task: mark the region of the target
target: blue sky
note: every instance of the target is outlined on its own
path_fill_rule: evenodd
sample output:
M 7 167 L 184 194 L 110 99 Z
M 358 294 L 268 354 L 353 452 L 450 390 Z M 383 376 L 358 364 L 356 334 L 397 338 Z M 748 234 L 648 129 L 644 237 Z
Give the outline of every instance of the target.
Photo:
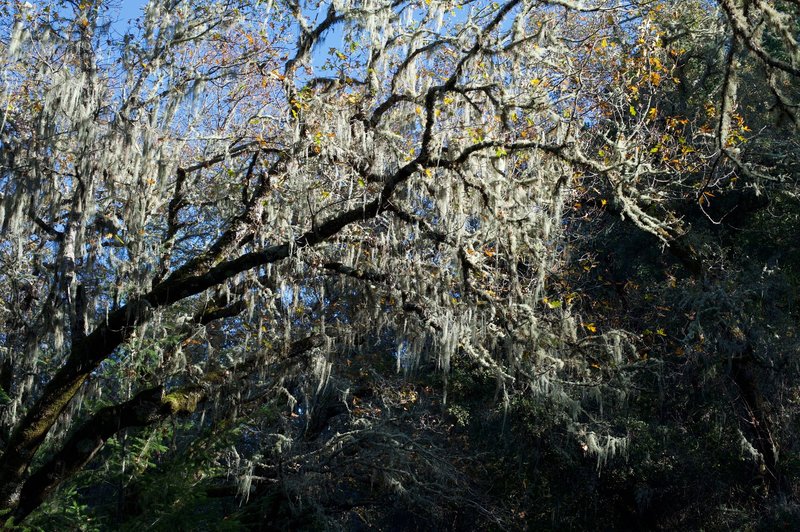
M 120 0 L 116 8 L 113 3 L 109 10 L 109 16 L 114 22 L 113 26 L 121 33 L 124 33 L 130 23 L 131 25 L 134 19 L 141 16 L 143 7 L 147 4 L 147 0 Z
M 123 22 L 127 22 L 128 19 L 132 19 L 138 17 L 142 12 L 142 8 L 147 4 L 147 0 L 122 0 L 118 17 Z

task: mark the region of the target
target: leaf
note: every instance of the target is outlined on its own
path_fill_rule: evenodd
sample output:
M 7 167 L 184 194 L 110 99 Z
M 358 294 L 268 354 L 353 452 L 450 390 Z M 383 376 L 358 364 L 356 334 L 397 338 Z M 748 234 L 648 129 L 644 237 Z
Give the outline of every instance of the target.
M 637 112 L 632 104 L 631 106 L 630 104 L 629 111 L 632 116 L 636 116 L 637 114 Z
M 10 396 L 8 396 L 4 389 L 0 386 L 0 405 L 4 405 L 10 403 L 12 400 Z
M 590 332 L 595 333 L 597 332 L 597 328 L 594 323 L 587 323 L 589 324 L 584 324 L 584 327 Z
M 549 308 L 554 309 L 560 308 L 562 306 L 562 302 L 558 300 L 554 301 L 549 300 L 548 298 L 544 298 L 543 301 L 547 304 Z
M 660 85 L 661 81 L 661 76 L 658 72 L 654 72 L 650 74 L 650 82 L 651 84 L 656 86 Z

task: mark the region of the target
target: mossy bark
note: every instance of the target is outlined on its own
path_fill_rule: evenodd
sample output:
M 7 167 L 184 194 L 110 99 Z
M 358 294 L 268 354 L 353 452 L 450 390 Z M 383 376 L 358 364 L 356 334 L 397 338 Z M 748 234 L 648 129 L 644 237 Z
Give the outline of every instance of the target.
M 167 392 L 160 386 L 144 390 L 126 402 L 101 409 L 91 418 L 75 431 L 54 456 L 29 477 L 25 478 L 25 470 L 21 468 L 16 472 L 23 480 L 18 482 L 17 489 L 12 492 L 13 502 L 2 507 L 12 509 L 16 522 L 20 522 L 43 502 L 63 481 L 68 479 L 86 465 L 112 436 L 124 428 L 147 426 L 175 416 L 191 415 L 207 399 L 209 391 L 222 387 L 233 378 L 241 377 L 252 369 L 250 364 L 244 364 L 238 368 L 239 374 L 233 375 L 227 370 L 209 372 L 203 376 L 202 383 L 190 385 Z M 324 338 L 320 335 L 313 335 L 290 344 L 286 357 L 291 359 L 323 344 Z M 6 468 L 10 465 L 4 461 L 0 467 Z M 53 411 L 61 411 L 53 405 Z
M 176 415 L 187 415 L 193 413 L 205 398 L 202 388 L 194 386 L 181 389 L 165 394 L 163 388 L 159 386 L 141 392 L 128 401 L 101 409 L 69 438 L 59 452 L 27 479 L 21 487 L 14 515 L 19 522 L 42 503 L 60 484 L 86 465 L 103 446 L 109 438 L 124 428 L 150 425 Z

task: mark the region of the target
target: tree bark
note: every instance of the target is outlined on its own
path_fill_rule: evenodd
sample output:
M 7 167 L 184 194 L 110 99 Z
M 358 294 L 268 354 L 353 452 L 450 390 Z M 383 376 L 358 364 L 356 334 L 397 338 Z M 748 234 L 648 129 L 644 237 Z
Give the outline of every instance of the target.
M 229 380 L 236 381 L 247 376 L 258 359 L 252 359 L 239 367 L 237 373 L 227 379 L 218 372 L 206 375 L 203 383 L 182 387 L 169 393 L 165 392 L 163 385 L 144 390 L 126 402 L 101 409 L 73 433 L 57 453 L 41 467 L 24 481 L 19 491 L 13 515 L 18 524 L 49 497 L 62 482 L 70 478 L 87 464 L 113 435 L 125 428 L 148 426 L 172 417 L 192 414 L 200 404 L 206 401 L 211 391 L 222 386 Z M 323 336 L 313 335 L 293 342 L 288 348 L 286 359 L 291 360 L 323 344 Z

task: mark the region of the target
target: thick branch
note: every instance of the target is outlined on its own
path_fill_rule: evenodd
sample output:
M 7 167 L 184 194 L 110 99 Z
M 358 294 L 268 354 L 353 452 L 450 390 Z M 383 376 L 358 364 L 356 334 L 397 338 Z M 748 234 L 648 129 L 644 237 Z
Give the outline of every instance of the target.
M 69 438 L 58 453 L 27 480 L 20 493 L 20 501 L 14 515 L 17 520 L 22 520 L 45 500 L 62 481 L 70 477 L 88 463 L 102 447 L 107 439 L 123 428 L 148 425 L 166 417 L 169 413 L 164 402 L 164 392 L 162 386 L 143 391 L 127 402 L 102 409 Z
M 59 485 L 84 467 L 114 434 L 125 428 L 148 426 L 174 416 L 188 415 L 194 413 L 199 405 L 206 401 L 212 391 L 230 382 L 246 377 L 258 360 L 254 358 L 237 368 L 236 376 L 222 370 L 206 374 L 199 384 L 188 385 L 168 393 L 160 386 L 144 390 L 128 401 L 101 409 L 75 432 L 54 456 L 25 481 L 20 493 L 19 504 L 14 513 L 16 520 L 21 521 L 43 502 Z M 322 339 L 318 334 L 293 342 L 288 348 L 286 358 L 291 359 L 297 357 L 322 344 Z

